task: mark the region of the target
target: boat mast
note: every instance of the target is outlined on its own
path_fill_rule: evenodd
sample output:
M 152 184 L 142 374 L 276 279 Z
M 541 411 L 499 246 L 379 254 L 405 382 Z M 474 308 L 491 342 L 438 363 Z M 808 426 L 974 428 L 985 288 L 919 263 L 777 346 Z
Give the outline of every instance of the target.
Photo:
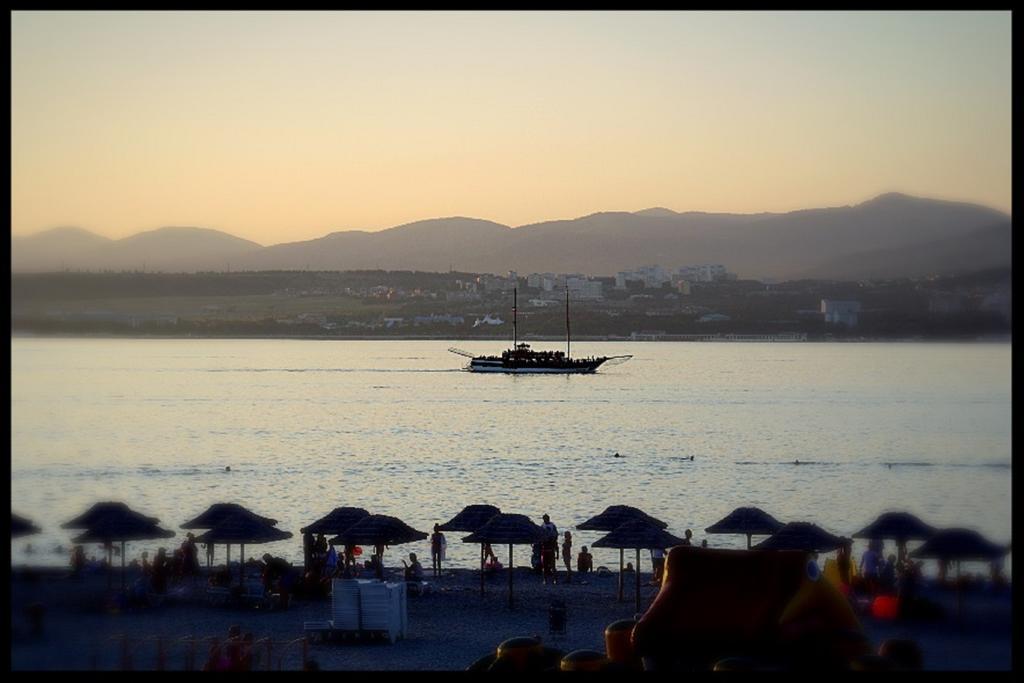
M 513 311 L 513 349 L 517 348 L 517 288 L 514 287 L 514 299 L 512 313 Z
M 567 344 L 566 359 L 569 360 L 570 358 L 570 330 L 569 307 L 569 292 L 568 285 L 566 285 L 566 332 L 567 338 L 566 342 Z

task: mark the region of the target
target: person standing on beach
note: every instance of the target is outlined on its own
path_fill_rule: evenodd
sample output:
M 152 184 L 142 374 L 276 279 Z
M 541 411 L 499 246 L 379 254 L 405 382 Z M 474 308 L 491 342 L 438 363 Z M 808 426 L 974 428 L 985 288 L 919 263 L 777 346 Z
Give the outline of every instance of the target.
M 431 541 L 431 551 L 433 570 L 433 575 L 437 577 L 441 576 L 442 562 L 444 559 L 446 544 L 446 540 L 443 533 L 439 530 L 439 524 L 435 523 L 430 539 Z
M 564 538 L 561 549 L 562 557 L 567 572 L 566 582 L 571 584 L 572 580 L 571 576 L 572 574 L 571 568 L 572 552 L 572 537 L 570 531 L 564 531 Z
M 541 543 L 541 562 L 544 580 L 546 585 L 550 576 L 552 584 L 557 582 L 555 562 L 558 545 L 558 531 L 556 526 L 551 522 L 548 514 L 542 515 L 543 523 L 541 527 L 544 533 L 544 536 Z

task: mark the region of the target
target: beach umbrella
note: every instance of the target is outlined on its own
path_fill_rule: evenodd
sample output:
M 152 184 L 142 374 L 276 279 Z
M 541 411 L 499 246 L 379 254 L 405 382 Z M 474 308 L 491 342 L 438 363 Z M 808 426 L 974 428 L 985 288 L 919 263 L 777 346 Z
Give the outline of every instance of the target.
M 211 529 L 225 519 L 237 513 L 250 516 L 273 527 L 277 524 L 277 520 L 271 518 L 260 516 L 241 505 L 236 503 L 215 503 L 208 507 L 203 513 L 180 526 L 185 529 Z M 212 565 L 213 556 L 211 543 L 207 553 L 208 567 Z M 230 543 L 226 550 L 230 553 Z
M 807 522 L 792 522 L 785 525 L 771 536 L 754 547 L 759 550 L 800 550 L 813 553 L 824 553 L 833 551 L 846 543 L 846 538 L 834 535 L 818 526 Z
M 60 528 L 71 529 L 90 529 L 111 520 L 119 521 L 125 524 L 133 524 L 141 526 L 147 524 L 154 526 L 159 522 L 158 518 L 143 515 L 133 510 L 126 503 L 115 501 L 98 502 L 78 516 L 62 524 Z M 112 566 L 112 543 L 106 543 L 108 572 L 108 586 L 110 585 L 111 577 L 110 570 Z
M 233 513 L 222 519 L 214 526 L 196 538 L 196 542 L 211 544 L 223 543 L 227 545 L 227 567 L 230 562 L 230 545 L 236 543 L 240 545 L 240 584 L 244 582 L 245 565 L 244 548 L 246 544 L 259 544 L 284 540 L 293 537 L 292 533 L 278 529 L 250 511 Z
M 463 538 L 463 542 L 496 544 L 507 544 L 509 548 L 509 561 L 508 565 L 509 579 L 508 591 L 509 609 L 513 608 L 513 576 L 514 572 L 513 555 L 513 545 L 520 544 L 532 544 L 538 542 L 544 538 L 544 530 L 524 514 L 500 513 L 493 516 L 481 527 L 471 534 Z
M 423 540 L 427 538 L 429 534 L 414 529 L 401 520 L 392 516 L 375 514 L 364 517 L 355 524 L 331 540 L 331 544 L 385 546 L 396 545 Z M 379 556 L 378 578 L 384 580 L 382 550 Z
M 438 526 L 439 531 L 454 531 L 475 532 L 495 515 L 500 513 L 500 509 L 491 505 L 480 504 L 467 506 L 453 518 L 444 524 Z M 484 595 L 484 568 L 485 556 L 484 551 L 485 543 L 480 543 L 480 562 L 481 566 L 480 581 L 481 595 Z
M 129 506 L 122 502 L 107 501 L 94 504 L 86 511 L 73 519 L 60 525 L 63 529 L 87 529 L 108 516 L 116 517 L 131 514 L 138 515 Z M 155 517 L 141 516 L 153 524 L 157 524 L 160 520 Z
M 904 512 L 887 512 L 882 514 L 873 522 L 859 531 L 853 534 L 853 538 L 862 538 L 874 540 L 886 540 L 891 539 L 897 542 L 899 550 L 898 558 L 901 562 L 906 554 L 906 541 L 911 540 L 926 540 L 935 534 L 936 529 L 910 513 Z
M 34 525 L 31 521 L 12 512 L 11 515 L 11 538 L 14 538 L 39 533 L 40 529 Z
M 751 535 L 772 535 L 781 529 L 784 524 L 757 507 L 738 507 L 722 519 L 705 529 L 706 533 L 717 534 L 742 534 L 747 536 L 747 549 L 751 548 Z
M 109 514 L 98 519 L 83 533 L 73 539 L 73 543 L 102 543 L 108 548 L 112 548 L 113 543 L 121 542 L 121 586 L 125 586 L 126 541 L 133 541 L 164 539 L 173 537 L 176 532 L 159 528 L 150 518 L 130 510 L 117 514 Z M 108 564 L 108 587 L 110 583 L 110 568 Z
M 621 550 L 628 549 L 636 549 L 636 612 L 641 610 L 640 586 L 640 549 L 667 549 L 684 543 L 683 539 L 677 537 L 643 519 L 634 519 L 624 523 L 592 544 L 595 547 L 617 548 Z
M 309 564 L 310 547 L 312 542 L 312 535 L 317 534 L 337 535 L 346 530 L 362 519 L 370 514 L 367 510 L 357 507 L 336 507 L 326 515 L 309 525 L 299 530 L 303 534 L 304 548 L 304 557 L 305 565 Z
M 576 526 L 580 530 L 613 531 L 624 523 L 636 519 L 644 520 L 661 529 L 667 528 L 668 524 L 649 515 L 636 507 L 624 505 L 615 505 L 608 507 L 601 513 Z M 620 569 L 618 577 L 618 600 L 623 601 L 624 583 L 623 578 L 624 556 L 624 549 L 620 549 Z
M 185 529 L 212 529 L 225 519 L 237 513 L 245 514 L 257 518 L 265 524 L 276 527 L 277 520 L 271 518 L 260 516 L 241 505 L 236 503 L 215 503 L 207 508 L 207 510 L 191 520 L 180 526 Z
M 991 542 L 976 531 L 962 528 L 950 528 L 937 531 L 918 548 L 910 553 L 911 558 L 925 558 L 936 559 L 942 562 L 954 561 L 956 566 L 957 580 L 957 609 L 958 617 L 962 616 L 962 599 L 959 579 L 960 577 L 960 561 L 992 561 L 1000 559 L 1010 551 L 1009 545 L 1001 545 Z

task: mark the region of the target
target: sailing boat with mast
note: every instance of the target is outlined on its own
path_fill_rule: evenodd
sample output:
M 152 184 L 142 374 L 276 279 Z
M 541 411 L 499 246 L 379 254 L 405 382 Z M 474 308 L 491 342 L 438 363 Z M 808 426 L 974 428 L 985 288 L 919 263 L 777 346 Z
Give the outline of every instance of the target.
M 617 364 L 629 360 L 632 355 L 623 355 L 608 357 L 600 357 L 572 358 L 570 354 L 571 348 L 569 305 L 569 291 L 566 287 L 566 349 L 564 353 L 560 351 L 538 351 L 531 349 L 529 344 L 518 342 L 517 317 L 517 289 L 513 289 L 513 347 L 505 351 L 499 356 L 477 356 L 457 348 L 449 348 L 450 352 L 472 359 L 466 369 L 475 372 L 495 372 L 519 374 L 592 374 L 604 363 Z

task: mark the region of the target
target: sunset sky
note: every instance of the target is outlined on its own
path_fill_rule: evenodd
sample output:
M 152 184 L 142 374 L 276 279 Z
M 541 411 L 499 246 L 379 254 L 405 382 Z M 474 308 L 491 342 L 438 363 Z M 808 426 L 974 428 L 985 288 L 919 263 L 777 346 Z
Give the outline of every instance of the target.
M 15 13 L 12 17 L 12 234 L 26 234 L 69 224 L 115 238 L 167 225 L 207 226 L 266 244 L 313 238 L 338 229 L 376 230 L 423 218 L 464 215 L 515 225 L 606 211 L 664 206 L 677 210 L 752 212 L 854 204 L 886 191 L 982 203 L 1007 212 L 1011 209 L 1011 22 L 1009 12 L 901 13 L 570 13 L 357 12 L 353 13 L 188 12 L 128 13 Z

